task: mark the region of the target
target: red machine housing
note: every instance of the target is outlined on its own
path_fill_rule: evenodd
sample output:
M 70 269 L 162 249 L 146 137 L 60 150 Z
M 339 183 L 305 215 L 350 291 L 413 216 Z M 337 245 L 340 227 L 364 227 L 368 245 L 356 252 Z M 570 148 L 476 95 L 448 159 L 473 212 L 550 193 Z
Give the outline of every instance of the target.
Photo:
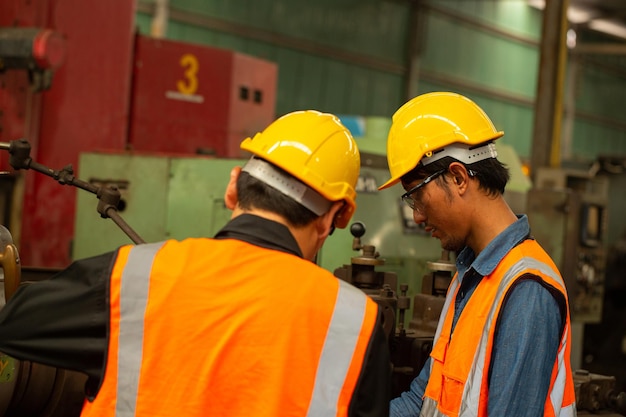
M 34 161 L 56 170 L 71 163 L 80 178 L 78 163 L 79 153 L 97 150 L 113 150 L 154 151 L 170 153 L 210 153 L 221 157 L 238 156 L 238 144 L 245 137 L 262 129 L 274 119 L 277 66 L 270 62 L 229 51 L 197 45 L 154 39 L 136 34 L 134 27 L 135 3 L 127 0 L 3 0 L 0 4 L 0 28 L 39 28 L 63 36 L 64 60 L 53 76 L 49 89 L 42 92 L 33 92 L 29 71 L 17 69 L 0 70 L 0 143 L 25 138 L 32 146 L 31 156 Z M 2 220 L 10 228 L 19 250 L 23 267 L 60 268 L 70 264 L 74 224 L 76 192 L 84 192 L 68 186 L 62 186 L 50 178 L 35 172 L 13 172 L 15 184 L 10 196 L 5 196 L 11 203 Z M 0 170 L 12 171 L 5 151 L 0 156 Z
M 277 66 L 273 63 L 231 51 L 177 42 L 138 36 L 136 44 L 129 145 L 131 149 L 172 153 L 195 153 L 210 154 L 222 157 L 241 157 L 239 146 L 242 139 L 264 129 L 274 118 Z

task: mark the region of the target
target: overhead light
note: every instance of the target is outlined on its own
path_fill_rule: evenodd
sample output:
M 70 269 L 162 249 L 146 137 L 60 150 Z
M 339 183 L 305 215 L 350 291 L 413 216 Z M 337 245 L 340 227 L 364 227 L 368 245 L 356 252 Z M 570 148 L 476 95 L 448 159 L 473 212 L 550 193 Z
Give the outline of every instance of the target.
M 571 23 L 575 24 L 579 24 L 587 22 L 591 20 L 596 14 L 592 11 L 588 9 L 580 7 L 574 6 L 569 6 L 567 13 L 568 19 Z
M 567 31 L 566 38 L 566 43 L 568 48 L 572 49 L 576 47 L 576 41 L 577 37 L 576 33 L 574 29 L 570 29 Z
M 587 24 L 588 28 L 594 30 L 622 38 L 626 38 L 626 25 L 622 24 L 606 19 L 593 19 L 598 14 L 591 9 L 570 5 L 567 13 L 568 21 L 574 24 Z M 545 7 L 545 0 L 527 0 L 528 5 L 537 9 L 543 10 Z
M 574 24 L 578 24 L 587 22 L 594 17 L 595 13 L 588 9 L 579 6 L 569 5 L 567 12 L 568 21 Z M 545 9 L 545 0 L 527 0 L 528 5 L 537 9 L 541 10 Z
M 626 26 L 607 19 L 595 19 L 590 21 L 589 21 L 588 25 L 591 29 L 603 32 L 619 37 L 626 39 Z

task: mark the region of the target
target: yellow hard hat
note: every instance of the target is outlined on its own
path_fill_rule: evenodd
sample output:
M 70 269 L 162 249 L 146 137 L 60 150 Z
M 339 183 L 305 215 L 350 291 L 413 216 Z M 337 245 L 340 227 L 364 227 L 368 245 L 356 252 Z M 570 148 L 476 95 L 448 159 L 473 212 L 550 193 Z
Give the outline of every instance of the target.
M 360 156 L 357 145 L 350 132 L 335 115 L 312 110 L 291 112 L 277 119 L 262 132 L 258 133 L 252 138 L 245 139 L 240 145 L 241 149 L 245 150 L 282 169 L 318 193 L 328 201 L 346 201 L 345 205 L 335 220 L 335 227 L 343 228 L 347 225 L 356 208 L 356 185 L 358 180 L 360 167 Z
M 492 141 L 503 136 L 504 132 L 497 130 L 488 116 L 481 108 L 468 98 L 458 94 L 449 92 L 432 92 L 415 97 L 406 103 L 394 113 L 387 141 L 387 157 L 391 178 L 378 189 L 381 190 L 398 183 L 401 177 L 416 167 L 421 161 L 426 165 L 426 158 L 430 159 L 435 151 L 448 147 L 450 155 L 465 162 L 476 161 L 489 157 L 495 157 L 495 146 L 491 145 L 487 148 L 469 155 L 465 159 L 458 157 L 474 146 Z

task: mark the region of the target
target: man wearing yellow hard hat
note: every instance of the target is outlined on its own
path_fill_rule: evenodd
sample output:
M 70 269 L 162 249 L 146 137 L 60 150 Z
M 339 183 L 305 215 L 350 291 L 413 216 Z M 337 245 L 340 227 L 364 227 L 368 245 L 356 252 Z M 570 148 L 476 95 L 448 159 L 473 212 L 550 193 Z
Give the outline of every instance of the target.
M 571 337 L 567 294 L 563 280 L 553 261 L 532 237 L 527 216 L 514 214 L 502 196 L 510 173 L 498 159 L 494 141 L 503 136 L 483 110 L 467 97 L 449 92 L 433 92 L 418 96 L 405 104 L 394 114 L 387 142 L 387 157 L 391 177 L 380 189 L 400 183 L 405 191 L 401 198 L 412 209 L 415 222 L 424 225 L 425 230 L 440 241 L 443 248 L 456 253 L 456 273 L 449 287 L 430 356 L 408 391 L 390 402 L 390 415 L 394 417 L 409 416 L 576 416 L 575 397 L 570 361 Z
M 292 112 L 276 120 L 262 132 L 243 141 L 240 147 L 253 155 L 246 164 L 231 171 L 224 204 L 233 211 L 232 219 L 213 237 L 125 246 L 113 252 L 77 262 L 53 278 L 20 288 L 0 312 L 0 351 L 16 357 L 85 373 L 89 378 L 81 416 L 192 417 L 219 416 L 388 416 L 391 372 L 387 342 L 378 305 L 363 292 L 311 262 L 334 227 L 346 227 L 355 209 L 356 186 L 360 167 L 360 155 L 353 137 L 335 116 L 313 110 Z

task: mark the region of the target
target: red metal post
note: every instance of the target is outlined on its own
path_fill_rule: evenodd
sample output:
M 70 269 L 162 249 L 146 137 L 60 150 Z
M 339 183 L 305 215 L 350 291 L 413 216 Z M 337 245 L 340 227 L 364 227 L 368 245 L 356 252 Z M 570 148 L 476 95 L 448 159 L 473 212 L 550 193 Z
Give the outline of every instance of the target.
M 105 2 L 93 0 L 3 0 L 0 5 L 0 27 L 39 27 L 53 30 L 64 36 L 66 49 L 64 62 L 54 75 L 50 90 L 38 93 L 31 93 L 24 74 L 8 71 L 1 77 L 0 102 L 3 117 L 0 121 L 3 131 L 0 139 L 5 142 L 23 137 L 33 145 L 31 156 L 34 160 L 53 169 L 59 169 L 71 163 L 77 170 L 79 152 L 96 149 L 123 149 L 127 140 L 134 30 L 135 3 L 127 0 L 109 0 Z M 23 265 L 38 267 L 63 267 L 70 263 L 74 220 L 76 192 L 83 192 L 70 187 L 61 186 L 52 179 L 35 172 L 25 171 L 25 177 L 18 244 Z

